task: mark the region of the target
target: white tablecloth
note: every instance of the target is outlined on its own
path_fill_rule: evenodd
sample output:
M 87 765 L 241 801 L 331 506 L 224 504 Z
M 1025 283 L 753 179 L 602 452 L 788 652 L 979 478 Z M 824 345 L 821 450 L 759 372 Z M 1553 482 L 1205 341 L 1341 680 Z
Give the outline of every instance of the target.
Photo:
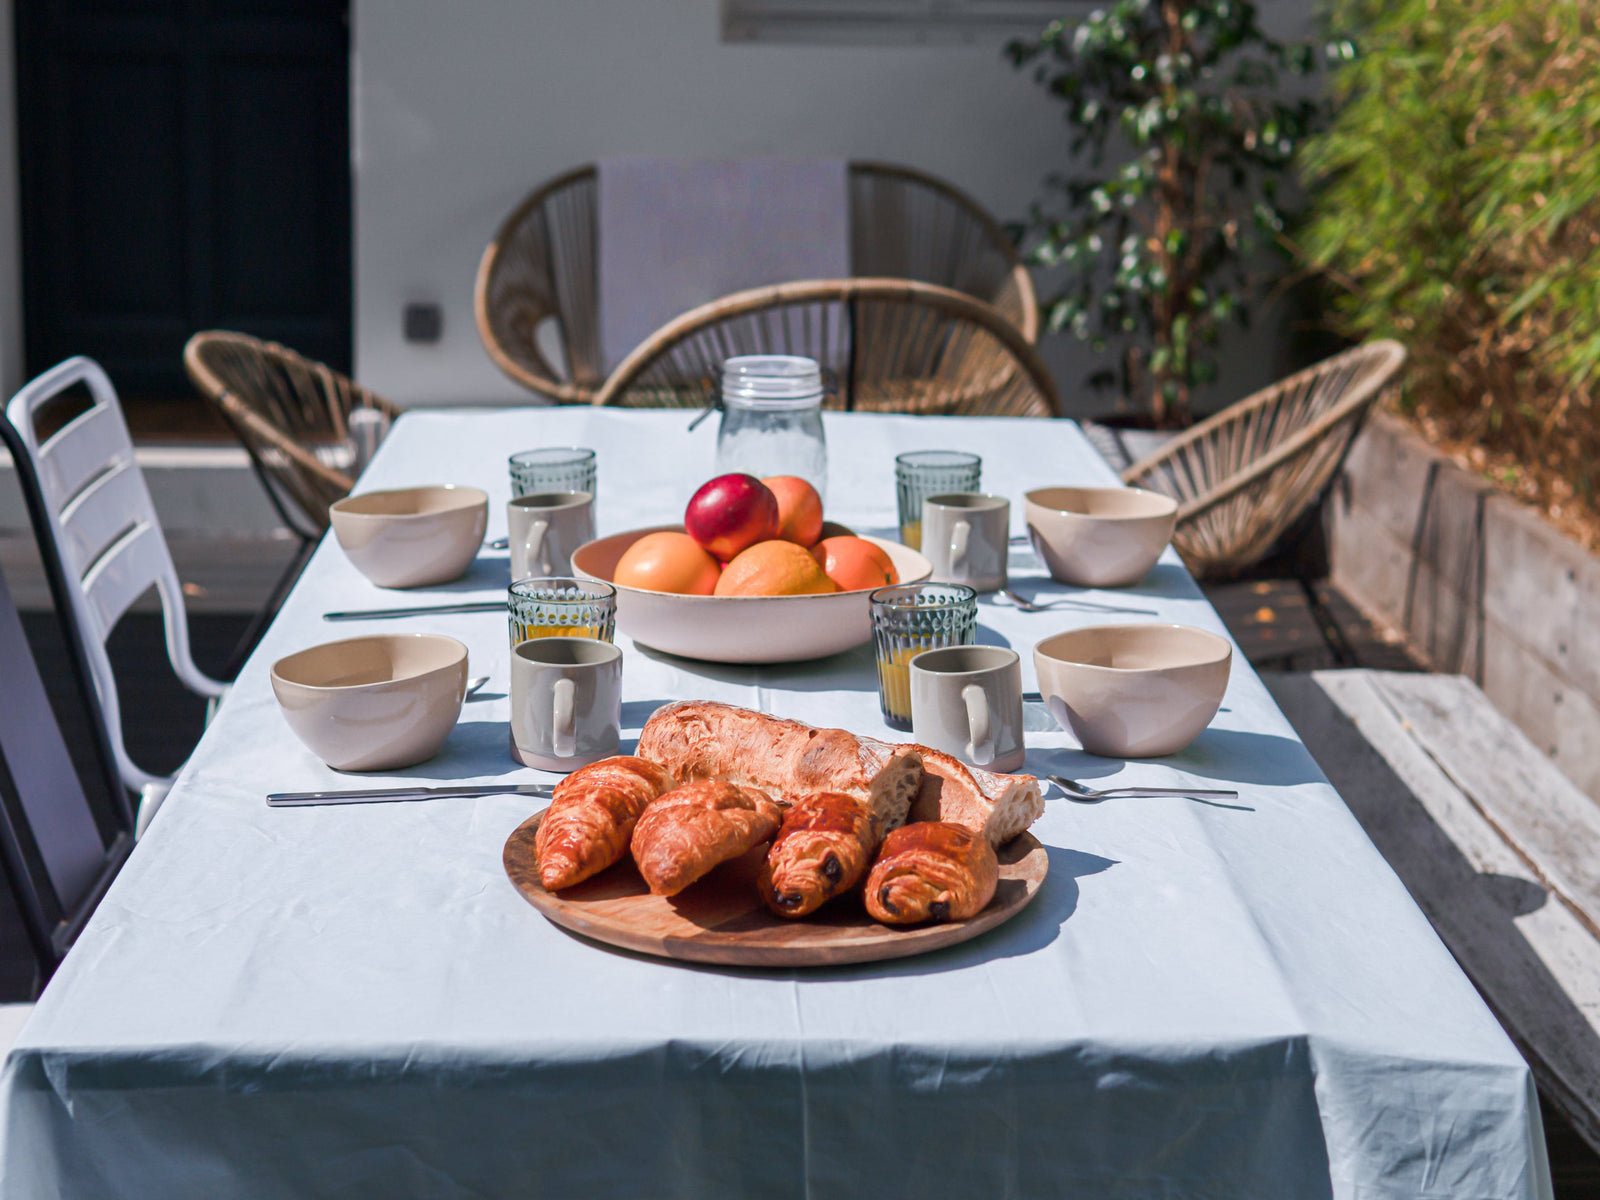
M 921 958 L 821 971 L 730 970 L 673 965 L 596 946 L 549 926 L 507 883 L 501 845 L 536 805 L 518 797 L 280 810 L 265 807 L 265 791 L 351 785 L 296 743 L 269 695 L 267 665 L 289 651 L 370 628 L 443 630 L 471 646 L 473 671 L 492 675 L 439 756 L 404 779 L 534 779 L 507 758 L 508 632 L 498 614 L 358 626 L 325 624 L 324 610 L 427 600 L 369 586 L 330 541 L 321 548 L 5 1063 L 5 1197 L 799 1197 L 803 1196 L 1293 1198 L 1541 1197 L 1550 1193 L 1535 1092 L 1525 1065 L 1242 659 L 1214 725 L 1178 757 L 1129 764 L 1086 756 L 1033 705 L 1027 770 L 1101 782 L 1238 784 L 1238 808 L 1173 799 L 1076 806 L 1053 797 L 1034 831 L 1049 848 L 1049 878 L 1022 916 L 972 943 Z M 671 519 L 711 469 L 715 421 L 688 435 L 686 414 L 548 410 L 407 415 L 387 439 L 362 488 L 455 480 L 491 491 L 490 535 L 503 531 L 507 453 L 543 443 L 597 447 L 602 533 Z M 1068 422 L 829 416 L 829 516 L 865 531 L 894 526 L 893 453 L 956 446 L 983 454 L 985 489 L 1011 496 L 1016 532 L 1023 489 L 1048 482 L 1109 483 L 1113 475 Z M 619 640 L 625 650 L 625 740 L 663 700 L 704 696 L 883 737 L 868 649 L 793 668 L 692 665 Z M 1137 589 L 1069 594 L 1019 551 L 1012 566 L 1023 588 L 1223 630 L 1171 553 Z M 986 598 L 979 637 L 1018 648 L 1032 690 L 1031 644 L 1049 632 L 1123 616 L 1082 607 L 1028 616 Z M 505 557 L 489 553 L 448 593 L 494 597 L 506 583 Z

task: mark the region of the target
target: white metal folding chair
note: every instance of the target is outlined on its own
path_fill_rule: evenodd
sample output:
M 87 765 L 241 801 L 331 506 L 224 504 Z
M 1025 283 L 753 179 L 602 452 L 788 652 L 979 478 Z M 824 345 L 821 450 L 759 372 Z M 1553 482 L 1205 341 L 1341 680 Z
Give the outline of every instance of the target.
M 36 966 L 35 991 L 47 981 L 68 952 L 133 847 L 132 817 L 88 679 L 74 669 L 75 693 L 90 724 L 87 746 L 76 760 L 69 749 L 5 581 L 0 576 L 0 663 L 4 664 L 5 687 L 0 688 L 0 865 L 32 945 Z M 26 1020 L 32 1004 L 0 1004 L 0 1060 Z
M 180 681 L 194 693 L 217 700 L 224 695 L 227 686 L 205 675 L 192 661 L 182 589 L 113 386 L 100 365 L 81 355 L 63 362 L 25 385 L 7 405 L 7 416 L 26 455 L 72 612 L 72 622 L 91 670 L 117 768 L 127 786 L 142 794 L 136 831 L 142 833 L 170 787 L 171 778 L 152 775 L 132 763 L 124 744 L 115 678 L 105 644 L 116 622 L 147 589 L 154 585 L 161 601 L 169 662 Z M 37 418 L 44 405 L 81 383 L 92 399 L 90 407 L 41 441 Z

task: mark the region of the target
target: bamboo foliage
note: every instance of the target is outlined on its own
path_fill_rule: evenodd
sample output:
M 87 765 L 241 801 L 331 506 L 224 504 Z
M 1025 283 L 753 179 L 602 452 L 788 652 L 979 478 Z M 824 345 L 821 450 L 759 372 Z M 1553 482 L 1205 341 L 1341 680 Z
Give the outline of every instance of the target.
M 1328 132 L 1307 144 L 1303 160 L 1313 192 L 1311 220 L 1301 235 L 1307 260 L 1335 283 L 1338 320 L 1350 336 L 1402 336 L 1413 350 L 1404 404 L 1443 436 L 1515 458 L 1504 481 L 1552 506 L 1573 495 L 1597 512 L 1593 475 L 1600 448 L 1600 208 L 1600 9 L 1570 0 L 1404 0 L 1382 3 L 1345 3 L 1337 15 L 1361 50 L 1336 76 L 1340 112 Z

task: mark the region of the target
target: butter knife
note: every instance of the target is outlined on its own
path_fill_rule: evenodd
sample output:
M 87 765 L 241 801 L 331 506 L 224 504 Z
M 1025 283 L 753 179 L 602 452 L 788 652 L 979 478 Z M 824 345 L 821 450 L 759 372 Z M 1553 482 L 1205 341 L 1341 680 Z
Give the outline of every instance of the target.
M 553 784 L 522 784 L 518 785 L 483 785 L 318 791 L 269 794 L 266 798 L 267 804 L 275 807 L 399 801 L 415 801 L 451 797 L 474 797 L 505 794 L 546 797 L 551 795 Z
M 372 619 L 399 618 L 417 615 L 506 611 L 506 601 L 501 599 L 493 601 L 475 601 L 400 608 L 339 611 L 324 613 L 323 619 L 329 621 L 346 621 Z

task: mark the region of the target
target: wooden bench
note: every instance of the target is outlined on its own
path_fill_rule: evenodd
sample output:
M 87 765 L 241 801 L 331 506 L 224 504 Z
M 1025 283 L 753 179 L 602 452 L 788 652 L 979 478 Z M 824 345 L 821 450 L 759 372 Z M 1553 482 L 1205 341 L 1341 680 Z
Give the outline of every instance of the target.
M 1600 1151 L 1600 807 L 1573 784 L 1463 676 L 1348 670 L 1265 676 L 1268 686 L 1314 756 L 1528 1060 L 1544 1097 L 1561 1111 L 1586 1143 Z

